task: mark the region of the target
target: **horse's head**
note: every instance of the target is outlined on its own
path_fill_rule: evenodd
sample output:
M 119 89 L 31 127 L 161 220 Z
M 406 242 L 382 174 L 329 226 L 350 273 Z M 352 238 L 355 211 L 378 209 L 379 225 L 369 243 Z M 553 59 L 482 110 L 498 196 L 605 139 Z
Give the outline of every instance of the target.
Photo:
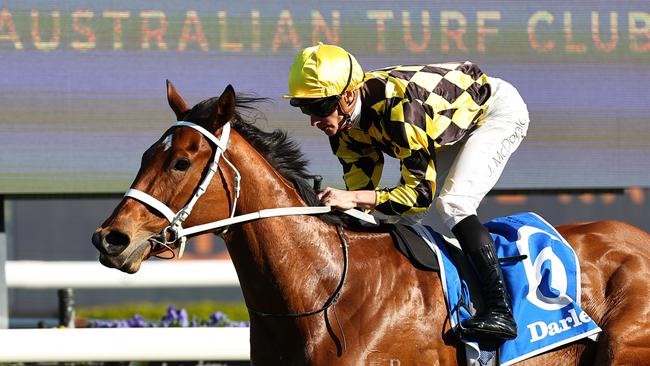
M 202 180 L 209 172 L 210 163 L 215 157 L 215 139 L 211 139 L 191 127 L 178 125 L 170 129 L 143 154 L 139 171 L 131 187 L 130 191 L 137 191 L 151 197 L 170 210 L 161 208 L 126 195 L 108 219 L 93 233 L 92 242 L 100 253 L 99 261 L 106 266 L 132 273 L 138 271 L 143 260 L 166 250 L 158 244 L 162 241 L 166 243 L 168 238 L 174 232 L 164 232 L 173 220 L 170 216 L 184 208 L 195 194 Z M 190 109 L 171 83 L 167 81 L 167 95 L 170 106 L 174 112 L 178 121 L 190 121 L 203 128 L 204 133 L 220 137 L 225 124 L 231 120 L 235 114 L 235 94 L 233 88 L 229 85 L 220 97 L 208 99 Z M 210 209 L 211 215 L 222 218 L 228 215 L 228 205 L 214 205 L 214 200 L 228 202 L 229 197 L 222 179 L 214 178 L 208 189 L 212 191 L 209 198 L 201 200 L 196 206 L 194 212 L 200 211 L 212 202 Z M 191 215 L 186 222 L 192 225 L 193 218 L 200 215 Z

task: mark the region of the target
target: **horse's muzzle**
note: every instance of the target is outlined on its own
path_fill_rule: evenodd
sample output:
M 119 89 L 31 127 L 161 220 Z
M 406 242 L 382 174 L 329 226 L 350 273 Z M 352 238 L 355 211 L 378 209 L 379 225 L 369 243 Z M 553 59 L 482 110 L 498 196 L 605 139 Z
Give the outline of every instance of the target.
M 129 236 L 117 230 L 111 230 L 107 232 L 103 229 L 100 228 L 93 234 L 92 239 L 93 244 L 101 254 L 112 256 L 120 255 L 128 246 L 130 242 Z

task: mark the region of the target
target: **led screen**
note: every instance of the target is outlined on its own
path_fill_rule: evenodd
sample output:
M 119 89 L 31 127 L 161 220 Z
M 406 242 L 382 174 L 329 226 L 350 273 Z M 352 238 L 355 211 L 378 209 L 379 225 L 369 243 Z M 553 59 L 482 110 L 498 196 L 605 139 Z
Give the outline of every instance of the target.
M 314 173 L 325 176 L 325 184 L 342 186 L 341 171 L 325 137 L 283 99 L 289 66 L 298 50 L 321 41 L 340 45 L 353 53 L 366 70 L 390 65 L 473 60 L 489 75 L 506 79 L 516 86 L 529 107 L 531 124 L 527 140 L 513 157 L 497 187 L 507 189 L 576 188 L 650 186 L 650 140 L 648 90 L 650 83 L 650 4 L 646 1 L 324 1 L 61 1 L 5 0 L 0 5 L 0 194 L 27 193 L 122 193 L 136 174 L 142 152 L 175 120 L 165 98 L 165 79 L 171 79 L 190 105 L 218 94 L 230 83 L 240 92 L 251 92 L 273 100 L 260 106 L 267 119 L 256 123 L 264 129 L 285 128 L 299 141 Z M 398 178 L 397 165 L 390 162 L 385 169 L 384 180 L 388 185 Z

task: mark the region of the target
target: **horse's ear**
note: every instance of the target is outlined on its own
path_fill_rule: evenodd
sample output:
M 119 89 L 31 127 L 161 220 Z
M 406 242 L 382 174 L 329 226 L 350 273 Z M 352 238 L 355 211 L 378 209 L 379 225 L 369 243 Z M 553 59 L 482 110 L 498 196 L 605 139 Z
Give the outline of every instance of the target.
M 178 93 L 175 88 L 171 81 L 166 80 L 167 92 L 167 96 L 168 102 L 170 106 L 174 112 L 178 121 L 181 121 L 183 117 L 189 109 L 186 103 L 182 97 Z
M 235 114 L 236 98 L 234 88 L 229 84 L 219 98 L 216 106 L 210 117 L 210 121 L 212 124 L 215 130 L 219 128 L 225 124 L 233 118 Z

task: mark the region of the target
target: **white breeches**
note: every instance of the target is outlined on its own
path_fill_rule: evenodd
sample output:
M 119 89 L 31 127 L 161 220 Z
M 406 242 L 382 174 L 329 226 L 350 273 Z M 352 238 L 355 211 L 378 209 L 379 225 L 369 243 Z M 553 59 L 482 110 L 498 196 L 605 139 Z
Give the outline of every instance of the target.
M 483 119 L 482 124 L 464 139 L 447 148 L 439 149 L 437 153 L 437 161 L 438 183 L 445 181 L 442 185 L 438 184 L 439 193 L 435 202 L 437 211 L 446 225 L 451 229 L 464 218 L 476 214 L 480 203 L 485 196 L 497 183 L 510 156 L 518 147 L 526 135 L 529 123 L 529 117 L 526 105 L 515 88 L 507 82 L 497 78 L 489 78 L 494 99 Z

